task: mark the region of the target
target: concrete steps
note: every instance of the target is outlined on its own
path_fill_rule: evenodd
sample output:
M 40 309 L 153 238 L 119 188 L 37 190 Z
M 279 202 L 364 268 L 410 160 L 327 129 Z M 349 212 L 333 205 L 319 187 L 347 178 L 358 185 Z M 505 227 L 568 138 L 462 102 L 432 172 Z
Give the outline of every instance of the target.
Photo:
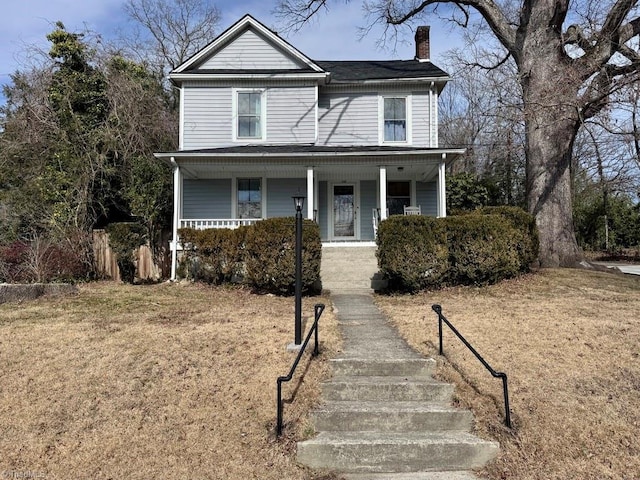
M 472 416 L 470 412 L 453 408 L 441 403 L 417 401 L 386 401 L 375 398 L 375 400 L 361 401 L 331 401 L 315 410 L 311 418 L 318 431 L 343 431 L 414 432 L 433 431 L 467 431 L 471 428 Z
M 377 246 L 351 246 L 347 247 L 329 246 L 323 246 L 321 265 L 321 278 L 323 289 L 335 292 L 339 291 L 359 289 L 370 290 L 372 286 L 372 280 L 378 271 L 376 252 Z
M 344 347 L 339 357 L 331 360 L 334 377 L 323 384 L 323 398 L 325 403 L 312 412 L 311 418 L 318 434 L 315 438 L 298 443 L 298 461 L 310 467 L 334 470 L 346 474 L 348 480 L 472 480 L 477 479 L 469 470 L 483 466 L 497 454 L 498 444 L 480 439 L 469 432 L 473 421 L 471 412 L 450 406 L 454 387 L 431 378 L 436 361 L 421 357 L 402 340 L 374 305 L 369 294 L 362 292 L 347 294 L 331 294 L 344 340 Z
M 450 400 L 453 393 L 453 385 L 437 381 L 429 377 L 399 376 L 336 376 L 323 384 L 323 398 L 329 401 L 365 401 L 375 398 L 379 401 L 418 401 L 431 402 L 435 401 L 446 402 Z
M 315 438 L 298 444 L 298 461 L 313 468 L 327 468 L 349 473 L 419 472 L 432 471 L 467 470 L 482 467 L 498 451 L 496 446 L 466 432 L 401 432 L 355 431 L 357 432 L 320 432 Z

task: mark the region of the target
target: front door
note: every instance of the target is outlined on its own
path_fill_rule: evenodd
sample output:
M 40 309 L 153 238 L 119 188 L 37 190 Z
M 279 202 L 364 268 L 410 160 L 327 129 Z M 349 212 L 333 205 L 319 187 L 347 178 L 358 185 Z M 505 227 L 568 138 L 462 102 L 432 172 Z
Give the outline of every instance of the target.
M 356 235 L 355 210 L 355 185 L 349 185 L 341 184 L 333 186 L 333 238 L 336 240 L 344 240 L 355 239 Z

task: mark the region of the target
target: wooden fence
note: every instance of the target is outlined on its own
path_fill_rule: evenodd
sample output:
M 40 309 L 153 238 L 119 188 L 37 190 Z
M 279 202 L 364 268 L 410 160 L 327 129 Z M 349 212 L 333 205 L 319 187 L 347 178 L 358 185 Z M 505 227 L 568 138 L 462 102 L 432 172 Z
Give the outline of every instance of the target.
M 119 268 L 117 264 L 117 256 L 112 250 L 109 245 L 109 234 L 104 230 L 93 230 L 93 247 L 96 272 L 99 276 L 117 281 L 121 281 Z M 170 266 L 170 262 L 167 248 L 163 250 L 160 265 L 154 262 L 153 254 L 149 246 L 143 245 L 136 251 L 136 278 L 143 281 L 156 281 L 167 277 Z M 168 244 L 168 242 L 163 242 L 163 244 Z

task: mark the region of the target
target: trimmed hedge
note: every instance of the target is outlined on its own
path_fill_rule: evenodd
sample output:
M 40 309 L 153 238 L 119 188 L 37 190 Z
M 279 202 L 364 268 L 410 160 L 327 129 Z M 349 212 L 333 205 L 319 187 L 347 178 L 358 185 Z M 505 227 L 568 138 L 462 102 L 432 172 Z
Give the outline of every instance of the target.
M 246 282 L 255 289 L 280 294 L 293 294 L 295 289 L 295 217 L 283 217 L 264 220 L 251 226 L 247 234 L 245 257 L 246 273 Z M 316 223 L 310 220 L 303 220 L 302 285 L 305 291 L 313 290 L 320 277 L 321 243 L 319 227 Z
M 217 284 L 233 281 L 244 276 L 243 253 L 248 226 L 235 229 L 212 229 L 198 230 L 189 228 L 179 229 L 179 236 L 183 244 L 184 252 L 180 270 L 180 276 L 208 283 Z
M 449 267 L 449 262 L 446 237 L 446 231 L 443 224 L 432 217 L 413 215 L 403 216 L 395 215 L 380 223 L 377 238 L 378 247 L 377 254 L 380 270 L 387 279 L 391 290 L 402 290 L 415 291 L 442 286 Z
M 208 229 L 204 230 L 180 229 L 179 234 L 183 247 L 183 256 L 179 271 L 180 276 L 215 284 L 232 282 L 245 284 L 258 291 L 285 295 L 295 293 L 295 217 L 283 217 L 263 220 L 253 225 L 236 229 Z M 314 221 L 303 220 L 303 264 L 302 275 L 303 291 L 316 291 L 320 277 L 321 244 L 319 227 Z
M 538 237 L 535 219 L 517 207 L 495 207 L 478 210 L 468 214 L 437 219 L 419 216 L 392 216 L 379 225 L 377 240 L 379 269 L 389 279 L 389 290 L 413 292 L 430 288 L 457 285 L 481 285 L 494 283 L 527 271 L 538 255 Z
M 503 279 L 515 276 L 521 271 L 520 261 L 517 249 L 519 233 L 507 220 L 498 215 L 476 215 L 455 216 L 440 219 L 446 226 L 448 251 L 451 268 L 448 273 L 447 284 L 452 285 L 481 285 L 495 283 Z

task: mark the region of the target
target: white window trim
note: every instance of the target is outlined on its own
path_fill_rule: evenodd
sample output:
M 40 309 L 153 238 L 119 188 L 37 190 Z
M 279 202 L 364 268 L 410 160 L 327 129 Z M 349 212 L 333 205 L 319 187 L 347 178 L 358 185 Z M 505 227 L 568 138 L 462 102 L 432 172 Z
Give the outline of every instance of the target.
M 232 103 L 232 114 L 233 142 L 252 143 L 258 143 L 266 141 L 267 109 L 266 105 L 267 101 L 266 89 L 260 88 L 232 88 L 232 94 L 233 98 Z M 238 93 L 261 93 L 261 110 L 260 114 L 261 126 L 261 133 L 260 137 L 238 137 Z
M 389 94 L 379 95 L 378 107 L 379 139 L 379 145 L 412 145 L 412 98 L 411 94 L 405 93 L 399 93 L 397 94 Z M 384 136 L 384 98 L 404 98 L 406 103 L 405 105 L 406 109 L 406 141 L 385 141 Z

